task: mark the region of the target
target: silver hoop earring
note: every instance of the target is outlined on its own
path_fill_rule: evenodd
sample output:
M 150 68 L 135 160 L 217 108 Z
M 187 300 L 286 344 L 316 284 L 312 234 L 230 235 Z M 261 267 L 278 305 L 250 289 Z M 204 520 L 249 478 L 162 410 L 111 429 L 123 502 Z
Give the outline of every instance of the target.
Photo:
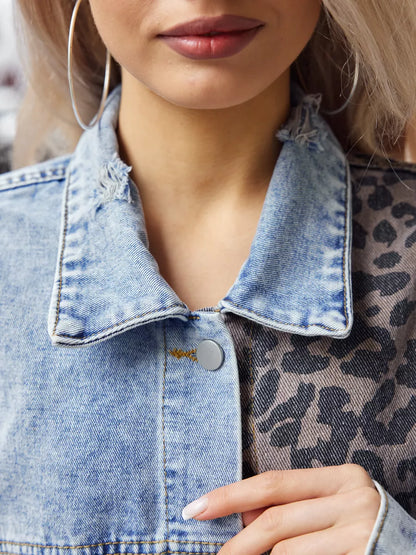
M 358 83 L 359 77 L 359 72 L 360 70 L 359 59 L 356 53 L 355 58 L 355 63 L 354 74 L 353 85 L 350 93 L 348 97 L 344 103 L 341 107 L 333 111 L 329 111 L 323 110 L 321 111 L 326 115 L 330 115 L 330 116 L 338 114 L 345 110 L 348 105 L 351 101 L 356 91 Z
M 81 2 L 83 0 L 77 0 L 72 13 L 69 31 L 68 42 L 67 63 L 68 79 L 71 101 L 74 114 L 77 121 L 81 128 L 85 130 L 88 130 L 95 126 L 102 116 L 109 91 L 111 71 L 111 55 L 107 48 L 104 83 L 100 106 L 98 111 L 89 125 L 84 123 L 79 113 L 75 98 L 75 93 L 72 72 L 73 48 L 73 44 L 76 20 Z
M 360 68 L 359 59 L 357 54 L 355 54 L 355 63 L 353 84 L 352 88 L 348 97 L 341 107 L 333 111 L 329 111 L 322 109 L 320 110 L 323 114 L 332 116 L 340 113 L 345 110 L 348 105 L 351 101 L 356 91 L 358 84 Z M 299 67 L 297 63 L 295 63 L 296 70 L 301 84 L 306 91 L 305 83 L 303 77 L 300 72 Z

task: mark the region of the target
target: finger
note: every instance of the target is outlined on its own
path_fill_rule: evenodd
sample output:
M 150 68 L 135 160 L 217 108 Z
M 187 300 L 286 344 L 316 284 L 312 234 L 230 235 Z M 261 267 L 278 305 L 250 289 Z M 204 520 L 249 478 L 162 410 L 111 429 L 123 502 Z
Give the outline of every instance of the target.
M 276 505 L 285 504 L 303 500 L 329 496 L 361 487 L 375 487 L 371 479 L 364 469 L 357 465 L 343 465 L 329 467 L 266 472 L 216 489 L 208 493 L 184 509 L 184 518 L 196 518 L 200 520 L 207 520 L 232 514 L 245 512 Z
M 336 516 L 334 504 L 329 497 L 297 502 L 282 506 L 276 506 L 266 509 L 257 519 L 226 543 L 218 553 L 222 555 L 233 555 L 241 552 L 247 555 L 259 555 L 269 550 L 278 542 L 292 537 L 306 534 L 333 526 Z
M 368 537 L 360 533 L 356 526 L 345 526 L 332 528 L 285 540 L 275 545 L 271 551 L 270 555 L 281 555 L 290 553 L 290 555 L 364 555 L 368 542 Z
M 366 537 L 370 537 L 378 511 L 378 507 L 372 494 L 373 490 L 367 489 L 371 494 L 358 495 L 354 492 L 349 492 L 328 497 L 297 502 L 282 506 L 269 507 L 257 519 L 226 543 L 220 551 L 221 555 L 229 555 L 240 553 L 247 555 L 258 555 L 270 549 L 276 544 L 293 537 L 298 537 L 336 526 L 337 527 L 358 523 L 358 528 L 362 529 L 365 522 Z M 379 497 L 378 492 L 374 494 Z

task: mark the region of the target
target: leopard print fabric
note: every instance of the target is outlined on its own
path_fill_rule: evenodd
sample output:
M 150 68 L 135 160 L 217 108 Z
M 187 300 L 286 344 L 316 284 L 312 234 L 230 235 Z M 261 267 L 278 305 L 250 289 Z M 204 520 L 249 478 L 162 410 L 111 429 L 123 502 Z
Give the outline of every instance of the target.
M 380 161 L 369 165 L 368 157 L 355 155 L 350 160 L 353 195 L 353 233 L 352 272 L 354 307 L 354 324 L 350 336 L 345 339 L 300 336 L 270 329 L 232 314 L 227 314 L 225 321 L 233 337 L 239 366 L 243 427 L 243 476 L 247 477 L 272 469 L 285 469 L 335 465 L 351 462 L 363 466 L 412 516 L 416 517 L 416 258 L 416 165 L 389 165 Z

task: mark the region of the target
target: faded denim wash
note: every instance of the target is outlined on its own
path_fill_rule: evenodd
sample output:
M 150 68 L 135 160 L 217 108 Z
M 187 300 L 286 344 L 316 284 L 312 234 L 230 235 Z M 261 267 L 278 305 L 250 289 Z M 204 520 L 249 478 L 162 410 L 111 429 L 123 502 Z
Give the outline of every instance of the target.
M 74 154 L 0 177 L 0 273 L 0 552 L 10 554 L 37 555 L 143 553 L 212 554 L 242 529 L 241 514 L 204 522 L 182 520 L 181 508 L 207 491 L 241 479 L 242 453 L 239 378 L 233 340 L 221 316 L 228 311 L 269 327 L 298 334 L 346 338 L 352 327 L 350 268 L 351 227 L 349 176 L 346 158 L 330 129 L 318 114 L 319 98 L 293 91 L 293 110 L 287 123 L 277 134 L 283 146 L 272 177 L 250 254 L 232 287 L 218 305 L 191 312 L 161 276 L 156 261 L 151 257 L 139 193 L 129 177 L 129 168 L 119 159 L 116 132 L 120 95 L 119 88 L 111 96 L 100 124 L 83 135 Z M 416 522 L 377 484 L 383 500 L 367 553 L 411 553 L 415 546 Z M 197 345 L 206 338 L 216 341 L 225 352 L 224 364 L 215 372 L 193 364 Z

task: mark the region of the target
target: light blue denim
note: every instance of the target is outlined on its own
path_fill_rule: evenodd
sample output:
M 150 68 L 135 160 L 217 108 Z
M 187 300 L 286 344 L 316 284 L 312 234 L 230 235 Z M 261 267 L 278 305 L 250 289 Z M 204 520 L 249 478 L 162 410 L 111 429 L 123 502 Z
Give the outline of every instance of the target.
M 125 553 L 212 554 L 243 528 L 240 514 L 205 522 L 181 519 L 182 507 L 212 489 L 242 479 L 242 453 L 239 378 L 234 345 L 221 315 L 228 311 L 269 327 L 298 334 L 346 338 L 352 327 L 350 264 L 351 229 L 349 169 L 342 149 L 318 112 L 320 98 L 292 91 L 293 110 L 287 123 L 277 134 L 284 144 L 271 180 L 251 251 L 232 287 L 218 305 L 191 312 L 160 275 L 156 261 L 151 257 L 139 193 L 129 177 L 130 169 L 119 159 L 116 132 L 120 95 L 119 88 L 111 96 L 100 124 L 83 135 L 74 154 L 0 177 L 0 428 L 0 552 L 4 554 L 44 555 L 97 555 Z M 383 503 L 366 553 L 413 553 L 416 523 L 381 490 Z M 208 371 L 195 362 L 196 347 L 204 338 L 219 342 L 226 356 L 218 371 Z

